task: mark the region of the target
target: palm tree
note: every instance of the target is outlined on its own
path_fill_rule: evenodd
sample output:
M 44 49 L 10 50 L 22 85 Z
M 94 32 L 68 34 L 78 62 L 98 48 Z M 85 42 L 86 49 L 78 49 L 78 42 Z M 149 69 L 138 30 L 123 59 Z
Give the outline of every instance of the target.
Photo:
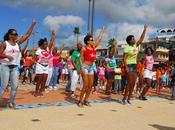
M 77 44 L 79 39 L 78 40 L 80 32 L 80 31 L 79 27 L 74 27 L 74 30 L 73 30 L 75 37 L 76 35 L 77 41 L 76 40 Z
M 114 50 L 117 44 L 117 42 L 115 38 L 110 38 L 108 41 L 108 45 L 107 46 L 110 53 L 110 51 L 114 52 Z

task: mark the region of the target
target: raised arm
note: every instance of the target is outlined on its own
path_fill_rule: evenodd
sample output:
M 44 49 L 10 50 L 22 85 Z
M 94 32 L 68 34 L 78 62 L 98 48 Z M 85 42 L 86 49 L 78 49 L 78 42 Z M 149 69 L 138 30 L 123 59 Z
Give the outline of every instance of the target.
M 139 46 L 142 42 L 144 39 L 146 32 L 146 31 L 148 27 L 145 23 L 144 28 L 144 29 L 141 35 L 139 40 L 137 41 L 136 46 Z
M 55 40 L 55 35 L 56 37 L 55 31 L 52 31 L 52 34 L 49 46 L 49 49 L 53 49 L 54 48 Z
M 27 48 L 29 43 L 29 39 L 27 39 L 27 42 L 26 42 L 24 47 L 21 52 L 24 57 L 24 54 Z
M 19 44 L 23 43 L 23 42 L 29 38 L 31 34 L 36 23 L 35 19 L 34 21 L 33 19 L 32 24 L 29 29 L 25 35 L 20 37 L 17 42 Z
M 105 32 L 105 28 L 103 27 L 100 32 L 98 36 L 95 40 L 95 46 L 93 47 L 97 48 L 99 45 L 102 39 Z
M 117 52 L 118 54 L 116 46 L 116 44 L 114 47 L 114 56 L 117 56 Z
M 62 47 L 59 54 L 61 55 L 63 50 L 64 50 L 64 44 L 63 42 Z

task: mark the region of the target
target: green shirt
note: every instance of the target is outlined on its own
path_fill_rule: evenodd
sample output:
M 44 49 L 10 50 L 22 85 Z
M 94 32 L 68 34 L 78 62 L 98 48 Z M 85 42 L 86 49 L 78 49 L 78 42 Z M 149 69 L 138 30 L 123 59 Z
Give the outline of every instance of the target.
M 121 79 L 122 77 L 121 78 L 121 68 L 115 68 L 115 73 L 120 73 L 120 74 L 115 74 L 114 80 L 115 79 Z
M 132 46 L 131 45 L 127 45 L 124 49 L 124 53 L 127 53 L 126 62 L 126 64 L 136 64 L 137 62 L 138 48 L 136 45 L 136 44 Z
M 75 50 L 71 56 L 71 61 L 75 61 L 76 64 L 79 70 L 81 69 L 80 60 L 80 52 L 76 51 Z

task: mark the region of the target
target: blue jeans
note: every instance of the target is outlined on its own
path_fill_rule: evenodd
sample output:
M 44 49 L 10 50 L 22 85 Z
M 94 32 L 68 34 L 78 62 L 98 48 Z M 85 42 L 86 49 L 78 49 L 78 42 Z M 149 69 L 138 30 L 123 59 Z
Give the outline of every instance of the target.
M 13 103 L 15 99 L 18 86 L 18 82 L 19 76 L 18 68 L 19 67 L 15 66 L 1 65 L 0 74 L 1 83 L 0 88 L 0 100 L 2 100 L 2 96 L 6 87 L 7 87 L 9 80 L 11 81 L 11 87 L 10 98 L 9 102 L 12 103 Z
M 116 92 L 120 92 L 122 89 L 121 83 L 121 79 L 115 79 L 114 82 L 114 91 Z
M 59 72 L 59 67 L 53 67 L 53 71 L 52 76 L 50 81 L 49 86 L 53 86 L 52 87 L 56 86 L 57 82 L 57 78 L 59 73 L 58 70 Z

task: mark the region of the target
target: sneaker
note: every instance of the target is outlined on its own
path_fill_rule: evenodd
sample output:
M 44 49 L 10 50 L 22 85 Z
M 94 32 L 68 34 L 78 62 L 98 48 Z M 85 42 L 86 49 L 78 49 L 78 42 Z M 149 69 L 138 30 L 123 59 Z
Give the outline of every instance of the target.
M 82 102 L 78 101 L 80 102 L 77 103 L 78 107 L 83 108 L 84 107 Z
M 14 102 L 12 103 L 8 102 L 10 103 L 7 103 L 7 107 L 8 107 L 12 109 L 16 108 L 15 107 L 15 103 Z
M 47 89 L 52 90 L 52 86 L 48 86 L 50 87 Z
M 53 90 L 57 90 L 57 87 L 55 86 L 54 85 Z

